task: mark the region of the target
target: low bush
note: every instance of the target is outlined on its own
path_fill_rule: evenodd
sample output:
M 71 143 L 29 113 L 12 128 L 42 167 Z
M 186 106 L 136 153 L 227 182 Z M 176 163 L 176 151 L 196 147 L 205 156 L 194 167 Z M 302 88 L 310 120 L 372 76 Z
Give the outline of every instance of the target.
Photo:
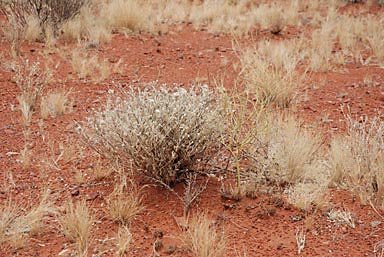
M 109 99 L 108 103 L 103 111 L 98 112 L 88 120 L 88 124 L 91 129 L 90 133 L 83 132 L 93 147 L 101 154 L 105 156 L 150 178 L 168 185 L 172 185 L 184 177 L 188 172 L 202 169 L 207 158 L 220 147 L 221 114 L 214 101 L 214 93 L 206 87 L 196 86 L 188 90 L 177 86 L 172 89 L 161 88 L 156 90 L 153 85 L 137 91 L 131 90 L 124 92 L 124 98 Z
M 35 17 L 39 22 L 39 24 L 43 30 L 49 26 L 56 30 L 66 21 L 71 19 L 79 13 L 81 8 L 89 1 L 87 0 L 11 0 L 7 1 L 2 1 L 0 8 L 3 14 L 9 19 L 14 19 L 21 28 L 26 27 L 30 18 L 31 17 Z

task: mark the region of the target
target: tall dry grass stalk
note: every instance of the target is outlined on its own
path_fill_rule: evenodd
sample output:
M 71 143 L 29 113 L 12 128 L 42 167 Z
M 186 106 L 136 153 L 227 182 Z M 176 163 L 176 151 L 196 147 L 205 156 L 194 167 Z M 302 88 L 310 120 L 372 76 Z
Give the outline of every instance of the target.
M 22 113 L 22 120 L 24 125 L 28 125 L 31 121 L 32 115 L 36 108 L 37 100 L 41 95 L 42 91 L 51 78 L 51 74 L 50 71 L 42 71 L 39 66 L 39 63 L 30 64 L 28 59 L 20 65 L 16 66 L 16 74 L 14 78 L 17 85 L 21 92 L 17 98 L 19 102 L 19 107 Z
M 92 227 L 94 219 L 84 200 L 75 204 L 71 202 L 67 203 L 65 207 L 65 212 L 59 217 L 59 221 L 62 228 L 64 234 L 72 243 L 76 243 L 77 247 L 78 255 L 82 256 L 86 256 L 91 238 Z
M 127 226 L 120 226 L 117 233 L 116 242 L 117 249 L 116 254 L 118 256 L 124 256 L 127 254 L 130 247 L 130 245 L 132 241 L 132 234 Z

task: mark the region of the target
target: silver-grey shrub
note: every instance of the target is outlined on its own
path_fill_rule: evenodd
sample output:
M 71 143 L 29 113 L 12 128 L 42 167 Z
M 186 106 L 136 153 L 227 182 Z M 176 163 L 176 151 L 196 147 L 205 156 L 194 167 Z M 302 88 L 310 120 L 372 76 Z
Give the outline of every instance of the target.
M 144 175 L 168 185 L 172 185 L 182 178 L 185 173 L 202 169 L 204 161 L 215 153 L 220 146 L 220 138 L 222 118 L 221 113 L 215 101 L 215 94 L 208 87 L 196 86 L 188 90 L 178 86 L 156 89 L 152 86 L 148 86 L 144 89 L 124 91 L 124 97 L 113 97 L 109 99 L 104 110 L 96 113 L 93 117 L 89 118 L 88 123 L 92 130 L 88 138 L 95 148 L 109 158 Z

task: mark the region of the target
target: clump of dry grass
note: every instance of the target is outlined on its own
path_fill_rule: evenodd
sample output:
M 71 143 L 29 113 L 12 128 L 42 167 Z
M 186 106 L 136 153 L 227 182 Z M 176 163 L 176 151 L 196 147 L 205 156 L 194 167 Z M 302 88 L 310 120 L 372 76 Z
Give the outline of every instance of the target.
M 311 45 L 308 51 L 309 65 L 309 69 L 313 71 L 327 71 L 331 68 L 332 62 L 332 49 L 333 51 L 336 35 L 334 31 L 335 27 L 335 19 L 330 19 L 327 21 L 322 23 L 321 28 L 317 29 L 312 32 L 311 39 Z
M 273 34 L 278 34 L 283 31 L 283 30 L 286 25 L 286 23 L 283 14 L 282 8 L 280 7 L 276 4 L 272 5 L 268 5 L 264 4 L 259 6 L 260 7 L 256 9 L 256 13 L 257 13 L 256 17 L 261 17 L 259 18 L 260 24 L 262 29 L 267 29 Z
M 18 203 L 13 203 L 10 199 L 6 204 L 1 206 L 0 217 L 0 243 L 9 243 L 14 249 L 18 249 L 23 248 L 26 242 L 30 236 L 37 235 L 42 229 L 44 220 L 46 219 L 49 214 L 56 213 L 50 200 L 48 199 L 49 191 L 45 191 L 38 205 L 26 210 Z
M 177 86 L 172 89 L 167 89 L 163 87 L 156 89 L 152 86 L 137 91 L 132 90 L 126 91 L 123 99 L 118 98 L 109 100 L 105 110 L 97 113 L 89 119 L 88 126 L 93 130 L 83 133 L 95 149 L 108 158 L 116 160 L 121 164 L 155 180 L 171 185 L 177 182 L 187 171 L 205 168 L 198 164 L 206 157 L 207 152 L 220 147 L 221 117 L 219 108 L 215 105 L 213 92 L 207 88 L 196 86 L 188 90 Z
M 108 206 L 108 212 L 114 221 L 118 222 L 124 225 L 129 225 L 132 220 L 133 220 L 135 216 L 142 212 L 144 208 L 142 204 L 142 195 L 140 190 L 132 183 L 129 187 L 127 183 L 123 183 L 117 186 L 116 186 L 114 190 L 107 200 Z
M 63 24 L 61 29 L 63 38 L 70 41 L 75 41 L 79 43 L 82 41 L 88 41 L 94 44 L 97 44 L 110 41 L 112 36 L 111 33 L 111 29 L 106 26 L 105 21 L 98 16 L 97 14 L 102 7 L 102 4 L 97 1 L 90 6 L 88 5 L 82 8 L 77 16 Z
M 184 242 L 187 247 L 195 256 L 204 257 L 218 257 L 225 256 L 226 250 L 226 240 L 223 232 L 218 232 L 216 227 L 206 214 L 199 214 L 194 217 L 188 222 L 188 228 L 185 233 Z
M 384 122 L 377 118 L 370 119 L 366 118 L 362 118 L 358 120 L 353 119 L 348 113 L 346 116 L 348 128 L 348 134 L 344 137 L 333 140 L 331 147 L 331 157 L 330 162 L 331 166 L 332 182 L 337 185 L 342 185 L 348 188 L 354 193 L 359 196 L 361 200 L 364 204 L 371 203 L 384 207 L 384 182 L 382 173 L 384 170 Z
M 240 76 L 246 85 L 247 89 L 254 94 L 257 101 L 263 104 L 274 104 L 280 108 L 288 107 L 295 99 L 297 90 L 304 75 L 299 75 L 296 71 L 296 67 L 298 63 L 303 57 L 299 49 L 300 42 L 294 41 L 290 41 L 286 43 L 278 43 L 274 44 L 267 42 L 261 43 L 258 49 L 248 49 L 244 51 L 240 58 L 241 64 L 241 68 Z
M 77 73 L 79 78 L 84 79 L 88 78 L 95 82 L 99 82 L 109 78 L 110 74 L 115 71 L 120 63 L 119 62 L 112 66 L 110 64 L 107 59 L 100 60 L 97 55 L 91 55 L 84 53 L 79 50 L 72 51 L 70 62 L 71 66 L 73 70 Z
M 94 219 L 89 210 L 84 200 L 75 204 L 71 202 L 67 203 L 65 207 L 65 213 L 59 217 L 59 221 L 62 228 L 64 234 L 72 243 L 76 243 L 79 256 L 86 256 L 91 238 L 92 226 Z
M 53 92 L 51 92 L 47 95 L 42 97 L 41 100 L 40 109 L 41 117 L 46 120 L 49 116 L 53 117 L 57 117 L 67 113 L 70 113 L 72 110 L 72 102 L 69 100 L 70 90 L 66 92 L 63 88 L 62 90 L 57 90 Z
M 114 31 L 120 31 L 137 32 L 145 30 L 150 32 L 151 20 L 151 6 L 144 3 L 144 1 L 122 0 L 113 0 L 103 4 L 100 11 L 100 19 L 104 22 L 106 26 Z
M 49 81 L 51 75 L 49 72 L 43 71 L 39 68 L 39 63 L 30 64 L 28 60 L 27 60 L 20 65 L 16 66 L 16 74 L 14 79 L 21 92 L 21 94 L 17 98 L 19 102 L 19 107 L 22 113 L 22 120 L 24 125 L 29 125 L 31 121 L 32 115 L 36 108 L 37 100 L 40 96 L 43 89 Z
M 191 4 L 187 10 L 188 14 L 187 19 L 193 23 L 198 28 L 207 28 L 208 31 L 214 33 L 221 33 L 241 35 L 247 34 L 255 24 L 255 20 L 254 15 L 247 6 L 248 2 L 246 1 L 222 1 L 210 0 L 208 1 L 204 1 L 200 3 L 196 2 Z
M 324 207 L 327 203 L 327 201 L 325 193 L 327 189 L 328 183 L 327 179 L 322 181 L 304 182 L 295 183 L 297 184 L 290 186 L 287 192 L 287 200 L 289 203 L 302 210 L 309 211 L 315 206 L 318 208 Z
M 292 202 L 297 202 L 300 206 L 305 207 L 309 205 L 306 203 L 302 204 L 297 197 L 297 192 L 306 186 L 300 186 L 295 184 L 312 185 L 316 185 L 320 188 L 325 188 L 328 183 L 328 177 L 325 166 L 321 163 L 319 151 L 321 144 L 319 138 L 309 131 L 305 129 L 291 116 L 283 117 L 268 115 L 265 127 L 259 134 L 253 145 L 247 153 L 251 161 L 250 166 L 250 173 L 245 175 L 249 176 L 250 184 L 255 183 L 256 190 L 266 190 L 269 192 L 274 189 L 291 187 L 290 191 Z M 314 200 L 320 199 L 321 192 L 311 190 Z
M 268 155 L 277 163 L 276 171 L 279 175 L 278 176 L 281 180 L 290 183 L 295 183 L 305 178 L 306 174 L 306 168 L 310 166 L 316 159 L 316 154 L 317 154 L 321 143 L 318 137 L 317 137 L 310 132 L 302 128 L 293 117 L 287 117 L 289 118 L 279 120 L 271 132 L 269 144 Z
M 355 224 L 356 218 L 348 209 L 338 210 L 332 209 L 328 211 L 327 215 L 329 220 L 341 224 L 345 224 L 351 227 L 351 228 L 355 228 L 356 226 Z
M 42 27 L 41 29 L 40 22 L 37 16 L 31 15 L 27 17 L 26 22 L 26 27 L 24 33 L 24 38 L 30 42 L 33 42 L 41 38 L 43 34 Z

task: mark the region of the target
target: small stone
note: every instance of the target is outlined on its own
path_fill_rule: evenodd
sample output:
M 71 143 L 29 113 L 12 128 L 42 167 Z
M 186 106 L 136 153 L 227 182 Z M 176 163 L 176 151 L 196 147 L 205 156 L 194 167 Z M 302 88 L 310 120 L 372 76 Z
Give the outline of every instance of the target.
M 86 200 L 88 201 L 92 201 L 99 197 L 100 193 L 99 195 L 99 192 L 92 192 L 88 194 Z
M 79 189 L 75 189 L 71 191 L 71 195 L 74 196 L 78 196 L 80 193 Z

